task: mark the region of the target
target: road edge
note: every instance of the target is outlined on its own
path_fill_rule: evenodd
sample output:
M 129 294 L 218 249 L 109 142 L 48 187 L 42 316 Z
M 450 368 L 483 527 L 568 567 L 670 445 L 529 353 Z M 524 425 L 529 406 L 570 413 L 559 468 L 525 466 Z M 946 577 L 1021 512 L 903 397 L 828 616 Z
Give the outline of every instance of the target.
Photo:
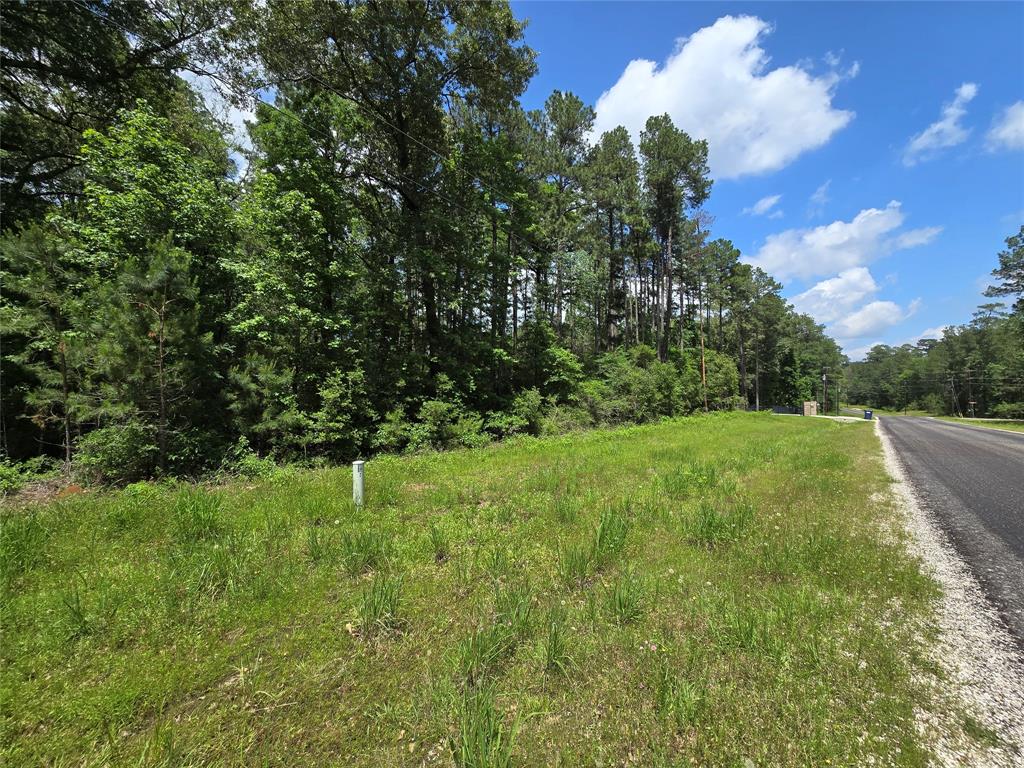
M 925 645 L 927 657 L 944 672 L 951 689 L 937 691 L 942 698 L 952 694 L 979 723 L 999 737 L 1002 745 L 985 747 L 964 736 L 963 725 L 935 712 L 917 708 L 918 724 L 943 766 L 1016 766 L 1024 755 L 1024 663 L 1012 638 L 966 562 L 958 555 L 945 533 L 921 503 L 905 472 L 904 467 L 880 419 L 875 419 L 875 432 L 882 446 L 884 461 L 912 548 L 911 554 L 921 559 L 925 571 L 941 586 L 942 596 L 936 603 L 933 624 L 937 633 L 936 642 Z

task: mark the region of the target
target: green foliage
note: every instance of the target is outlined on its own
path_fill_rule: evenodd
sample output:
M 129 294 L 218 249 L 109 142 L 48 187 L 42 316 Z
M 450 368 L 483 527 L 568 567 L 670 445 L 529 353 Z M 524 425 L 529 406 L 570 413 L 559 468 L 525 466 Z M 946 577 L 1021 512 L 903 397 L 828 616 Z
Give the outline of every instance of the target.
M 0 297 L 5 373 L 0 385 L 11 456 L 23 460 L 42 450 L 95 481 L 121 483 L 144 476 L 265 475 L 273 462 L 346 462 L 374 451 L 412 452 L 481 446 L 494 437 L 567 433 L 596 425 L 644 423 L 701 409 L 724 410 L 754 402 L 792 404 L 813 395 L 822 367 L 840 368 L 839 350 L 809 318 L 794 313 L 769 275 L 741 263 L 741 253 L 727 239 L 712 239 L 695 212 L 709 196 L 708 149 L 662 115 L 650 117 L 637 148 L 625 129 L 590 139 L 595 111 L 573 93 L 556 91 L 533 113 L 517 103 L 534 70 L 534 52 L 523 44 L 523 26 L 505 3 L 428 6 L 300 3 L 294 7 L 215 1 L 190 14 L 143 5 L 104 10 L 141 37 L 104 34 L 72 7 L 67 17 L 86 38 L 107 44 L 94 72 L 71 62 L 48 76 L 33 68 L 22 73 L 40 88 L 25 98 L 47 109 L 102 97 L 103 107 L 52 116 L 75 168 L 60 170 L 61 195 L 30 204 L 22 185 L 16 205 L 27 226 L 1 240 L 6 292 Z M 255 107 L 246 179 L 234 178 L 228 134 L 201 108 L 202 97 L 174 73 L 223 64 L 224 88 L 242 87 L 254 64 L 276 82 L 275 104 Z M 57 23 L 60 11 L 28 5 L 17 13 L 8 39 L 48 60 L 67 60 L 67 30 Z M 139 438 L 118 448 L 124 462 L 103 455 L 109 432 L 116 428 Z M 10 118 L 45 144 L 39 125 L 20 105 Z M 194 37 L 168 40 L 171 21 Z M 22 14 L 37 14 L 39 25 L 20 25 Z M 95 79 L 102 70 L 117 86 Z
M 137 421 L 129 421 L 121 425 L 99 428 L 88 433 L 78 441 L 75 471 L 84 481 L 115 485 L 135 482 L 152 476 L 156 469 L 159 449 L 156 443 L 156 431 L 154 427 Z

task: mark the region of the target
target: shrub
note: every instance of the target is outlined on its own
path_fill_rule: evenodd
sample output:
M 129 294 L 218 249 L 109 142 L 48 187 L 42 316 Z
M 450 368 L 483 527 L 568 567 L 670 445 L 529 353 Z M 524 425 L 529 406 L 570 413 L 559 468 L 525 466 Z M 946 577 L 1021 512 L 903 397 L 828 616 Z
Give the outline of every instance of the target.
M 413 425 L 408 421 L 404 412 L 401 408 L 395 408 L 386 415 L 384 421 L 379 427 L 372 441 L 373 447 L 378 450 L 389 452 L 401 452 L 408 446 L 412 438 Z
M 39 456 L 17 463 L 10 461 L 7 457 L 0 458 L 0 497 L 16 493 L 27 484 L 34 481 L 56 476 L 59 472 L 53 465 L 53 461 L 48 457 Z
M 1024 402 L 1017 402 L 1015 403 L 1002 403 L 992 408 L 992 415 L 997 418 L 1014 419 L 1019 419 L 1024 418 Z
M 226 453 L 221 464 L 221 473 L 247 478 L 259 478 L 268 477 L 273 474 L 276 469 L 276 465 L 270 458 L 261 458 L 251 447 L 248 440 L 245 436 L 240 436 L 237 441 Z
M 525 430 L 528 434 L 535 435 L 540 434 L 541 425 L 543 417 L 543 401 L 540 391 L 535 388 L 531 388 L 520 392 L 513 401 L 511 411 L 513 415 L 525 425 Z
M 556 404 L 549 409 L 541 421 L 540 428 L 540 435 L 557 435 L 580 431 L 590 428 L 594 423 L 592 418 L 586 409 L 577 406 L 563 405 Z
M 152 426 L 136 421 L 130 421 L 125 424 L 100 428 L 86 434 L 78 442 L 74 468 L 76 473 L 84 482 L 119 485 L 139 481 L 152 476 L 156 470 L 158 454 L 156 442 L 156 431 Z

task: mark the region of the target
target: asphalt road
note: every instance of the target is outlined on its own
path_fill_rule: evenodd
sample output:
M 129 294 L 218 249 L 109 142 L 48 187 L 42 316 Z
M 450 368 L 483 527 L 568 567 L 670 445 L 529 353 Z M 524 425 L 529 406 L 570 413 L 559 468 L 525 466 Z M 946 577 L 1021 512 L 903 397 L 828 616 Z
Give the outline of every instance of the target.
M 916 417 L 883 417 L 880 424 L 889 436 L 921 503 L 930 511 L 979 580 L 1020 646 L 1024 650 L 1024 434 Z

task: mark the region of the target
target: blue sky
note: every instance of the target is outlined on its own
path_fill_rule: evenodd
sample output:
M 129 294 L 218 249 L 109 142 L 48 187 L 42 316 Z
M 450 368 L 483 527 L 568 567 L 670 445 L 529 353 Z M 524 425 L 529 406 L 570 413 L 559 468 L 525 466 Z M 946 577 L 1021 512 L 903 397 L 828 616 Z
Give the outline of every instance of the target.
M 731 239 L 750 261 L 762 265 L 784 283 L 787 298 L 825 324 L 854 359 L 875 343 L 901 344 L 946 325 L 969 321 L 1005 240 L 1024 220 L 1024 3 L 771 3 L 535 2 L 512 2 L 516 16 L 529 19 L 525 41 L 538 52 L 539 70 L 524 98 L 525 108 L 539 108 L 553 89 L 572 91 L 596 108 L 599 131 L 623 124 L 636 134 L 648 115 L 668 112 L 682 129 L 710 141 L 714 187 L 706 209 L 714 217 L 713 236 Z

